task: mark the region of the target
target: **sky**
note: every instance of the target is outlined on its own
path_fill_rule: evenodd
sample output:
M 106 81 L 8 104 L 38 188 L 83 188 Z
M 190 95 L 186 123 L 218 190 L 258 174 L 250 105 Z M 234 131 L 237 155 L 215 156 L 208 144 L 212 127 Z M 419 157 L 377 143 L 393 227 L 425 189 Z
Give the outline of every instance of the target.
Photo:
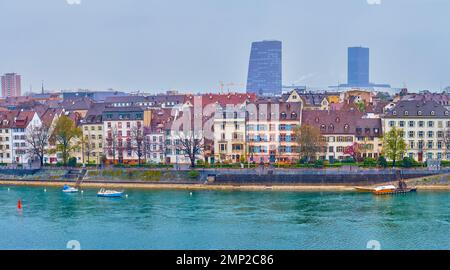
M 450 84 L 449 64 L 450 60 L 450 0 L 157 0 L 0 0 L 0 73 L 15 72 L 22 75 L 22 91 L 40 91 L 42 80 L 48 90 L 75 89 L 140 91 L 153 93 L 176 89 L 182 92 L 218 92 L 222 81 L 225 85 L 224 89 L 243 91 L 246 81 L 251 42 L 276 39 L 283 41 L 283 85 L 306 85 L 312 87 L 325 87 L 347 82 L 347 46 L 364 46 L 370 48 L 370 78 L 372 83 L 388 83 L 395 87 L 407 87 L 412 91 L 425 89 L 439 91 Z

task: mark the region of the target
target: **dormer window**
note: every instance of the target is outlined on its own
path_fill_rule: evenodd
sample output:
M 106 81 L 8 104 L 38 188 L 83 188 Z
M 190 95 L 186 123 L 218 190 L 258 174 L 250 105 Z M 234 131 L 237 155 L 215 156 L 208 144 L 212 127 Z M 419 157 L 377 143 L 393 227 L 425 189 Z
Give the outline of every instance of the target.
M 320 127 L 321 131 L 326 131 L 326 127 L 323 123 Z
M 409 115 L 409 112 L 408 111 L 404 111 L 404 115 L 407 116 Z
M 447 111 L 445 111 L 445 115 L 448 116 L 449 114 L 449 112 Z
M 330 124 L 328 128 L 329 131 L 334 131 L 334 125 L 332 124 Z
M 316 124 L 317 123 L 319 122 L 319 118 L 317 116 L 315 119 Z
M 394 115 L 397 115 L 397 112 L 395 111 L 394 110 L 392 114 Z
M 435 115 L 435 111 L 431 111 L 431 115 L 434 116 Z
M 344 131 L 348 132 L 347 131 L 349 130 L 349 126 L 350 125 L 346 124 L 344 126 Z
M 334 120 L 338 123 L 340 122 L 340 118 L 338 117 Z
M 420 116 L 422 115 L 422 111 L 419 110 L 418 113 L 419 117 Z

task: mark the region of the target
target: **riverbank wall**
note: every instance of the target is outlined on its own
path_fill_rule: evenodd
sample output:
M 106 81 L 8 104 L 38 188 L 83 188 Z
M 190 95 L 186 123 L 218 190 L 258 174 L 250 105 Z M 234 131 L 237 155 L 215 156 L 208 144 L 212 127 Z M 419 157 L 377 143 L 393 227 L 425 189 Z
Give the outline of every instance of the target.
M 269 169 L 265 168 L 249 169 L 210 169 L 188 170 L 161 169 L 123 168 L 88 169 L 81 176 L 81 183 L 86 184 L 90 183 L 95 184 L 100 183 L 123 184 L 181 184 L 192 185 L 199 184 L 237 186 L 249 185 L 278 186 L 308 185 L 315 186 L 368 186 L 382 183 L 395 182 L 401 179 L 410 179 L 450 173 L 450 168 L 438 171 L 430 171 L 423 169 L 365 169 L 350 167 L 342 169 Z M 78 178 L 67 177 L 75 173 L 70 169 L 44 169 L 26 172 L 18 170 L 15 174 L 12 170 L 4 174 L 0 169 L 0 180 L 34 182 L 38 181 L 71 182 L 76 182 Z
M 352 169 L 348 170 L 267 170 L 227 171 L 220 170 L 214 171 L 203 171 L 203 178 L 208 179 L 212 184 L 219 185 L 244 185 L 242 184 L 251 185 L 297 185 L 318 185 L 367 186 L 389 182 L 395 182 L 401 179 L 410 179 L 431 176 L 441 174 L 449 173 L 450 170 L 433 171 L 412 169 L 408 170 L 383 170 Z

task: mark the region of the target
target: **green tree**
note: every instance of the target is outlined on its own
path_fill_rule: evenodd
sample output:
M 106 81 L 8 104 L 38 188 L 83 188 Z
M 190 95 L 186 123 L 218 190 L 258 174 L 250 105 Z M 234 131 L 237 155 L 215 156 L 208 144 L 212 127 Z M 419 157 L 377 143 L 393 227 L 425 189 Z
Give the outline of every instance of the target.
M 403 157 L 406 150 L 406 144 L 402 136 L 401 137 L 402 130 L 400 129 L 396 129 L 394 126 L 390 131 L 385 134 L 383 141 L 383 151 L 386 156 L 393 161 L 393 167 L 394 167 L 397 160 L 401 160 Z
M 79 145 L 74 141 L 78 138 L 82 136 L 82 132 L 80 128 L 76 126 L 75 122 L 67 116 L 63 115 L 64 116 L 59 117 L 57 121 L 52 135 L 53 135 L 57 143 L 57 151 L 61 152 L 64 165 L 67 165 L 70 156 L 70 152 L 75 149 Z
M 365 112 L 366 110 L 366 105 L 364 101 L 357 101 L 359 102 L 355 102 L 355 104 L 360 112 Z

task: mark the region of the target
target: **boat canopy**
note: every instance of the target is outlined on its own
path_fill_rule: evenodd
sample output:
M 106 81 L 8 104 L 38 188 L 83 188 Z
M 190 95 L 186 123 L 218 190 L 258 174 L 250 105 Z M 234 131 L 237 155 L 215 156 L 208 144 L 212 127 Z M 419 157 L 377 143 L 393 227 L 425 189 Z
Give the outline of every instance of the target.
M 387 190 L 391 190 L 394 189 L 395 191 L 396 187 L 393 185 L 388 185 L 384 186 L 380 186 L 375 188 L 375 191 Z

